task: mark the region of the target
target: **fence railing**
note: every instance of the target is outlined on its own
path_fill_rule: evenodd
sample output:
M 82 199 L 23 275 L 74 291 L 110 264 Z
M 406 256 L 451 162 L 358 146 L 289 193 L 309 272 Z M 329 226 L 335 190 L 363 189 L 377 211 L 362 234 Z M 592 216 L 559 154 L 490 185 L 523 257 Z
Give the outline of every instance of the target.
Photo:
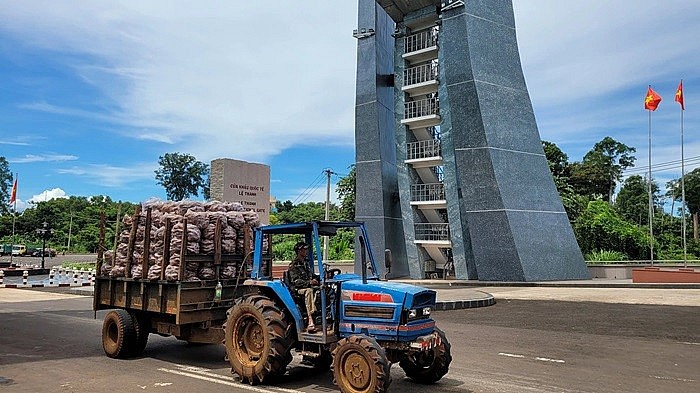
M 433 62 L 421 65 L 414 67 L 409 68 L 404 70 L 404 86 L 407 86 L 426 82 L 436 80 L 438 75 L 438 66 L 437 62 Z
M 420 159 L 424 158 L 437 157 L 441 155 L 441 140 L 432 139 L 430 140 L 426 140 L 414 142 L 407 143 L 407 159 Z
M 437 45 L 438 30 L 435 26 L 434 28 L 427 29 L 408 36 L 404 38 L 404 53 L 408 53 L 413 52 L 432 47 Z
M 421 223 L 419 224 L 415 224 L 415 240 L 432 241 L 450 241 L 449 224 L 447 223 Z
M 443 183 L 428 183 L 426 184 L 412 184 L 410 192 L 411 192 L 411 201 L 418 202 L 445 200 L 445 189 Z
M 413 118 L 431 115 L 435 115 L 439 113 L 439 102 L 437 97 L 428 98 L 414 101 L 410 101 L 405 103 L 405 110 L 404 119 L 408 119 Z

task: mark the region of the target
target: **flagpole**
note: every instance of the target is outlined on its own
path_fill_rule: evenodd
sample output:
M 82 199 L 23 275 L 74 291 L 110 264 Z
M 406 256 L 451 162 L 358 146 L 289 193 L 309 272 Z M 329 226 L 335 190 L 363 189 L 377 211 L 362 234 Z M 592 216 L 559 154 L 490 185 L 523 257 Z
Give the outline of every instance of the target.
M 652 140 L 651 127 L 652 123 L 651 120 L 652 116 L 651 114 L 652 110 L 648 110 L 649 114 L 648 140 L 648 189 L 649 211 L 649 220 L 650 242 L 650 256 L 651 266 L 654 266 L 653 243 L 654 238 L 653 231 L 653 213 L 652 184 L 651 170 L 652 164 L 652 160 L 651 156 L 652 150 L 651 144 Z
M 16 194 L 16 187 L 15 189 L 15 197 L 13 203 L 13 212 L 12 217 L 13 215 L 12 234 L 12 250 L 14 247 L 14 245 L 16 241 L 15 237 L 15 233 L 16 211 L 16 205 L 17 201 Z M 10 256 L 10 266 L 14 265 L 13 264 L 13 253 L 11 249 Z M 18 173 L 15 173 L 15 180 L 14 184 L 17 184 L 18 177 Z
M 681 146 L 681 170 L 682 172 L 681 177 L 682 199 L 682 230 L 683 246 L 684 264 L 684 268 L 687 268 L 687 254 L 686 231 L 686 200 L 684 178 L 685 174 L 684 167 L 684 113 L 683 106 L 681 106 L 680 115 Z M 682 85 L 682 79 L 681 82 Z

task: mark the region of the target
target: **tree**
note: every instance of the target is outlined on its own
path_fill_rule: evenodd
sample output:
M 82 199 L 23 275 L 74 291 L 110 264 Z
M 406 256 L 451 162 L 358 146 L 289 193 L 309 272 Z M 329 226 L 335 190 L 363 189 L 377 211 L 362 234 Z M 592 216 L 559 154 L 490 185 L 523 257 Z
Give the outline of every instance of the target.
M 337 191 L 340 201 L 340 219 L 350 221 L 355 219 L 356 184 L 356 175 L 355 166 L 354 164 L 350 166 L 350 171 L 348 175 L 340 179 L 337 185 L 336 191 Z
M 582 162 L 572 165 L 571 176 L 571 182 L 574 187 L 579 193 L 587 195 L 601 195 L 603 199 L 611 203 L 614 190 L 617 184 L 621 179 L 623 171 L 634 164 L 636 158 L 632 154 L 637 150 L 617 141 L 610 137 L 606 137 L 594 145 L 593 149 L 585 155 Z
M 4 156 L 0 156 L 0 214 L 5 214 L 9 212 L 9 203 L 13 177 L 11 171 L 10 171 L 8 162 Z
M 622 217 L 631 222 L 641 225 L 648 225 L 649 208 L 648 193 L 649 184 L 645 179 L 638 175 L 634 175 L 626 179 L 616 198 L 615 207 Z M 658 199 L 659 186 L 652 180 L 652 196 L 654 205 L 656 206 Z
M 160 168 L 155 171 L 157 183 L 164 187 L 169 200 L 179 201 L 187 198 L 191 196 L 198 196 L 200 188 L 206 195 L 208 187 L 208 183 L 209 169 L 208 165 L 196 160 L 194 156 L 188 154 L 176 153 L 167 153 L 159 158 L 159 162 Z
M 543 140 L 542 143 L 546 158 L 548 162 L 550 170 L 555 178 L 568 177 L 569 167 L 568 157 L 555 143 Z
M 689 213 L 693 216 L 693 236 L 696 241 L 698 240 L 698 215 L 700 211 L 700 168 L 696 168 L 684 176 L 686 202 Z M 676 186 L 673 190 L 673 198 L 678 201 L 682 200 L 682 192 L 680 180 L 679 178 L 673 182 Z

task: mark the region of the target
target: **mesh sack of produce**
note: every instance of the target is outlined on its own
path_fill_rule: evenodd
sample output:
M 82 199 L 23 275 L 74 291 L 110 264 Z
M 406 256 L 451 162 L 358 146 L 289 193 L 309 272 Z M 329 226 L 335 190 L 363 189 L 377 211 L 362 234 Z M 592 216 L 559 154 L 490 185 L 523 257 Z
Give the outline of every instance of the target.
M 142 266 L 141 264 L 131 265 L 131 277 L 136 279 L 140 279 L 143 269 L 142 271 Z
M 118 277 L 125 277 L 125 273 L 126 269 L 125 266 L 116 265 L 115 264 L 110 271 L 109 276 L 113 278 Z
M 242 229 L 245 224 L 245 219 L 242 213 L 237 211 L 230 211 L 226 212 L 226 217 L 228 225 L 236 229 Z
M 188 210 L 203 212 L 205 211 L 203 206 L 201 202 L 191 201 L 180 201 L 178 204 L 178 212 L 179 214 L 184 216 Z
M 158 264 L 151 266 L 148 271 L 147 278 L 147 279 L 152 281 L 155 280 L 159 280 L 161 274 L 162 268 L 160 264 Z
M 197 276 L 197 271 L 187 270 L 186 269 L 184 281 L 201 281 Z
M 236 277 L 237 273 L 235 264 L 225 264 L 227 265 L 223 265 L 220 275 L 222 279 L 231 279 Z
M 213 264 L 211 263 L 204 263 L 199 269 L 197 275 L 200 279 L 205 280 L 211 280 L 215 279 L 216 275 Z
M 202 231 L 209 223 L 208 216 L 206 212 L 202 212 L 196 211 L 189 209 L 184 216 L 188 220 L 188 224 L 192 224 L 196 226 Z
M 223 212 L 227 211 L 224 203 L 217 201 L 208 201 L 203 204 L 204 209 L 208 212 Z
M 179 266 L 170 264 L 165 268 L 165 272 L 164 276 L 166 280 L 171 281 L 177 281 L 179 277 Z

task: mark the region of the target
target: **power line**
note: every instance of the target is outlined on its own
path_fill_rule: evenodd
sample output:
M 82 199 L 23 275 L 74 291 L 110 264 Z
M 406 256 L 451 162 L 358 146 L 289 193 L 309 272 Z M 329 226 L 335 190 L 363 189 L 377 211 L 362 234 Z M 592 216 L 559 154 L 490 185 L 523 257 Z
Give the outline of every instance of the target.
M 652 164 L 652 171 L 660 172 L 672 170 L 681 168 L 681 160 L 674 160 L 672 161 L 662 162 L 660 163 Z M 643 167 L 636 167 L 632 169 L 625 170 L 622 174 L 626 176 L 631 174 L 644 173 L 648 172 L 648 165 Z M 685 165 L 692 164 L 700 164 L 700 156 L 696 156 L 683 160 Z
M 296 205 L 298 202 L 301 203 L 305 202 L 313 193 L 313 192 L 321 183 L 324 179 L 325 171 L 321 171 L 318 175 L 312 182 L 291 204 Z

